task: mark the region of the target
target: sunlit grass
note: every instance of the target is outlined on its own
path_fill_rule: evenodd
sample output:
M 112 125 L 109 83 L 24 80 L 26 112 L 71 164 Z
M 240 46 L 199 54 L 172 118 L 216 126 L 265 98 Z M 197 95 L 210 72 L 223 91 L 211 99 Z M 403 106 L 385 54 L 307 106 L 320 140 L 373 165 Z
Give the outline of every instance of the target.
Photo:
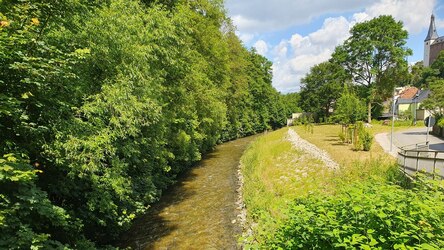
M 314 125 L 312 134 L 303 126 L 291 127 L 303 138 L 328 153 L 332 159 L 341 165 L 338 170 L 332 170 L 325 167 L 322 162 L 314 158 L 308 153 L 294 148 L 288 139 L 288 128 L 281 129 L 261 136 L 247 149 L 241 160 L 243 173 L 245 182 L 243 192 L 249 221 L 253 227 L 254 235 L 247 240 L 254 248 L 263 243 L 270 240 L 278 226 L 287 218 L 289 204 L 296 199 L 305 197 L 309 195 L 334 195 L 347 186 L 362 182 L 379 183 L 398 183 L 402 186 L 406 184 L 406 180 L 397 169 L 396 160 L 383 151 L 379 144 L 374 140 L 370 151 L 354 151 L 352 145 L 342 143 L 339 137 L 341 130 L 341 125 Z M 391 126 L 374 123 L 369 130 L 374 135 L 379 133 L 390 132 Z M 408 129 L 412 126 L 396 126 L 395 131 Z
M 370 151 L 354 151 L 351 145 L 342 143 L 338 135 L 341 130 L 341 125 L 321 125 L 313 127 L 313 133 L 307 132 L 303 126 L 291 127 L 304 139 L 326 151 L 340 166 L 339 170 L 331 170 L 325 167 L 323 163 L 306 152 L 294 148 L 287 138 L 289 127 L 266 134 L 252 143 L 241 159 L 243 173 L 245 182 L 244 187 L 244 198 L 247 208 L 249 221 L 256 225 L 254 238 L 249 241 L 262 242 L 274 230 L 279 221 L 286 219 L 287 209 L 287 204 L 298 198 L 319 193 L 328 194 L 334 194 L 338 187 L 357 181 L 364 181 L 370 179 L 386 179 L 397 174 L 392 174 L 395 164 L 395 159 L 385 153 L 381 147 L 374 141 Z M 375 125 L 369 130 L 374 134 L 390 131 L 390 126 Z M 407 127 L 397 127 L 396 131 Z
M 313 128 L 313 133 L 311 133 L 304 128 L 304 126 L 300 126 L 292 127 L 301 137 L 329 153 L 333 160 L 334 160 L 343 167 L 347 167 L 353 165 L 357 162 L 363 162 L 376 159 L 383 158 L 382 160 L 393 161 L 393 158 L 386 154 L 379 144 L 375 140 L 372 145 L 370 151 L 355 151 L 350 144 L 342 143 L 338 135 L 341 131 L 341 125 L 315 125 Z M 389 131 L 390 127 L 379 125 L 373 125 L 373 127 L 368 129 L 374 134 L 380 133 Z
M 245 201 L 248 211 L 248 216 L 251 221 L 259 222 L 256 230 L 256 241 L 261 241 L 260 235 L 265 235 L 265 232 L 273 229 L 275 225 L 274 220 L 280 220 L 285 218 L 287 204 L 296 198 L 305 196 L 311 193 L 318 192 L 329 192 L 333 189 L 334 182 L 330 181 L 333 178 L 334 172 L 324 167 L 320 161 L 303 152 L 293 148 L 290 142 L 286 139 L 288 129 L 285 128 L 274 132 L 269 133 L 257 139 L 246 151 L 242 158 L 242 167 L 245 183 L 243 192 Z

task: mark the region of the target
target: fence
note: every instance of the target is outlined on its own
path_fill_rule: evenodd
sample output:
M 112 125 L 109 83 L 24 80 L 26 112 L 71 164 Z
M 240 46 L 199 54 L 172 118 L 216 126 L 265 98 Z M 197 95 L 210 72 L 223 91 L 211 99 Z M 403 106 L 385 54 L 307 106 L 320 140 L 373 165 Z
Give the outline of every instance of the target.
M 418 171 L 422 171 L 434 179 L 437 178 L 444 179 L 444 151 L 430 151 L 428 143 L 421 143 L 402 147 L 398 153 L 398 163 L 401 168 L 405 174 L 412 176 Z

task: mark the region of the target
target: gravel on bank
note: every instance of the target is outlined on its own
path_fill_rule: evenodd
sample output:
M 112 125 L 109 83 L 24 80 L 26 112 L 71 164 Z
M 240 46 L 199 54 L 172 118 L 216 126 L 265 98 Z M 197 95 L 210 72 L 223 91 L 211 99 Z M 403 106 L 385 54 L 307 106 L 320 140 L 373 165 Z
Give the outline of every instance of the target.
M 322 161 L 328 168 L 335 170 L 335 169 L 339 169 L 339 165 L 334 161 L 331 158 L 328 153 L 314 145 L 303 139 L 291 128 L 288 131 L 288 139 L 292 144 L 295 147 L 307 153 L 313 157 L 318 159 Z
M 253 235 L 253 229 L 256 225 L 247 220 L 247 210 L 246 206 L 244 202 L 243 193 L 244 179 L 241 171 L 242 167 L 240 162 L 237 172 L 238 183 L 237 192 L 237 196 L 236 207 L 237 213 L 236 220 L 232 221 L 235 223 L 238 223 L 242 230 L 242 236 L 243 240 L 240 242 L 240 247 L 242 248 L 249 243 L 247 239 Z M 294 147 L 301 150 L 324 163 L 326 167 L 334 170 L 339 169 L 339 165 L 334 161 L 331 158 L 326 151 L 320 149 L 316 146 L 301 138 L 294 130 L 290 128 L 286 137 L 286 138 L 292 145 Z

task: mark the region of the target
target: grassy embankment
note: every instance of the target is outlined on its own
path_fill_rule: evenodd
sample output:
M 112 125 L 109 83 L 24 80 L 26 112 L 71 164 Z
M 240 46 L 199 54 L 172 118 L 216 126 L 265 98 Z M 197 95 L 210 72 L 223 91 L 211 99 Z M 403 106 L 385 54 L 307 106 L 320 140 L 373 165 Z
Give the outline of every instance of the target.
M 341 204 L 350 204 L 350 201 L 344 202 L 344 197 L 350 196 L 347 192 L 356 192 L 351 196 L 359 198 L 359 202 L 368 201 L 356 207 L 359 211 L 364 207 L 378 215 L 382 214 L 380 210 L 369 209 L 374 207 L 373 200 L 377 200 L 382 204 L 389 203 L 393 200 L 402 201 L 402 197 L 406 195 L 402 187 L 403 177 L 397 173 L 394 159 L 386 154 L 378 144 L 374 142 L 369 152 L 359 151 L 354 151 L 350 145 L 343 144 L 339 139 L 338 135 L 341 129 L 340 125 L 323 125 L 314 127 L 313 133 L 309 133 L 301 126 L 292 128 L 303 138 L 329 153 L 333 160 L 340 164 L 340 170 L 335 171 L 325 168 L 321 162 L 303 151 L 293 148 L 287 138 L 288 127 L 268 134 L 257 139 L 245 153 L 242 159 L 242 168 L 245 180 L 244 189 L 244 199 L 247 207 L 249 220 L 254 226 L 254 235 L 247 240 L 257 246 L 295 248 L 321 246 L 326 247 L 341 246 L 330 239 L 326 240 L 328 244 L 318 242 L 319 238 L 324 238 L 332 232 L 320 232 L 330 223 L 337 223 L 349 215 L 337 215 L 333 222 L 329 216 L 327 221 L 315 222 L 316 218 L 312 218 L 307 224 L 320 223 L 319 228 L 310 226 L 304 229 L 310 235 L 303 236 L 304 240 L 293 240 L 290 231 L 299 235 L 298 231 L 293 232 L 289 225 L 300 224 L 299 231 L 304 225 L 294 213 L 299 213 L 304 216 L 317 214 L 310 211 L 295 211 L 295 203 L 308 203 L 303 207 L 315 204 L 317 210 L 324 210 L 324 200 L 330 200 L 329 209 L 334 209 Z M 357 244 L 362 247 L 367 244 L 372 247 L 383 246 L 393 232 L 388 229 L 379 235 L 380 239 L 373 241 L 371 235 L 365 232 L 360 241 L 353 238 L 356 242 L 352 242 L 349 228 L 353 228 L 353 237 L 358 237 L 363 229 L 354 224 L 339 233 L 336 240 L 344 244 Z M 370 130 L 374 134 L 390 131 L 390 126 L 374 125 Z M 413 226 L 424 218 L 418 217 L 411 222 Z M 400 204 L 392 204 L 392 207 L 404 207 Z M 397 244 L 401 245 L 409 242 L 401 240 Z M 409 194 L 405 197 L 416 197 L 416 194 Z M 347 224 L 349 219 L 345 219 L 341 224 Z M 374 185 L 379 188 L 369 190 Z M 357 218 L 352 223 L 360 223 Z M 418 207 L 422 206 L 424 202 L 419 202 Z M 345 206 L 342 210 L 353 210 L 349 209 Z M 396 130 L 407 128 L 397 127 Z M 368 213 L 367 217 L 372 218 Z M 397 211 L 402 213 L 406 211 Z

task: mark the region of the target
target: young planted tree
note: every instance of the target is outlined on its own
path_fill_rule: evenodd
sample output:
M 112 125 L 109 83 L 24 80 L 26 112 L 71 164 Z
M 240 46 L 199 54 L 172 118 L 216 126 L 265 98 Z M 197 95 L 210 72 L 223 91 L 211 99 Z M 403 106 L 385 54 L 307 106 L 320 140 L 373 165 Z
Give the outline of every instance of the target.
M 365 107 L 361 100 L 353 93 L 349 92 L 348 88 L 345 89 L 341 96 L 337 101 L 336 108 L 334 115 L 336 120 L 343 124 L 354 124 L 358 121 L 362 120 L 365 116 Z
M 411 50 L 405 47 L 406 41 L 408 34 L 403 28 L 402 22 L 393 20 L 393 17 L 384 15 L 365 22 L 357 24 L 351 29 L 351 37 L 346 40 L 343 45 L 337 47 L 333 55 L 333 59 L 342 65 L 352 75 L 354 83 L 366 87 L 365 96 L 367 103 L 367 118 L 370 123 L 372 117 L 371 113 L 374 102 L 392 91 L 396 81 L 387 79 L 394 79 L 399 71 L 406 72 L 407 68 L 406 56 L 411 55 Z

